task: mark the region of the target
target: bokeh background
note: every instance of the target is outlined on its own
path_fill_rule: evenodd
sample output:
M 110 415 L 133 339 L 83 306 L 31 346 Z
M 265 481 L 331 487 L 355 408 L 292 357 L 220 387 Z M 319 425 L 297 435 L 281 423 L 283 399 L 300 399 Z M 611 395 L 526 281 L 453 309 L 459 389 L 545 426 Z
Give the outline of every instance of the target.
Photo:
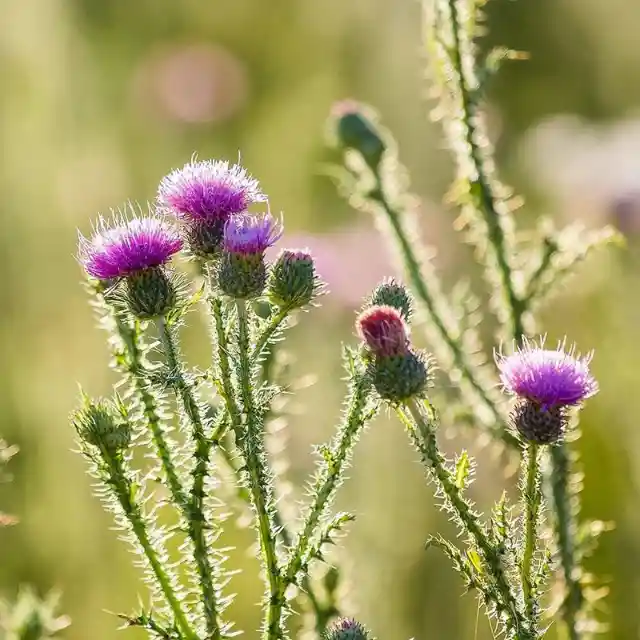
M 290 417 L 289 478 L 299 487 L 313 466 L 309 445 L 327 438 L 339 413 L 341 399 L 340 340 L 351 340 L 354 311 L 361 296 L 393 266 L 368 216 L 350 210 L 339 198 L 325 172 L 324 122 L 333 101 L 351 96 L 375 105 L 399 140 L 400 152 L 422 202 L 424 236 L 439 247 L 438 262 L 448 283 L 470 267 L 450 229 L 455 213 L 440 205 L 452 173 L 439 128 L 428 121 L 419 4 L 414 0 L 135 0 L 1 0 L 0 5 L 0 213 L 2 224 L 0 236 L 0 435 L 22 449 L 11 465 L 15 482 L 0 487 L 0 506 L 20 516 L 21 524 L 0 531 L 0 593 L 11 597 L 20 583 L 33 583 L 43 593 L 54 587 L 63 591 L 62 608 L 74 621 L 63 637 L 73 640 L 115 638 L 118 621 L 105 611 L 127 610 L 143 592 L 124 549 L 92 494 L 66 418 L 77 401 L 77 380 L 92 394 L 108 393 L 111 383 L 103 334 L 94 328 L 74 258 L 77 228 L 88 232 L 91 218 L 129 200 L 152 200 L 160 177 L 198 152 L 200 158 L 238 158 L 261 180 L 274 209 L 285 211 L 288 243 L 311 245 L 332 293 L 293 330 L 288 348 L 296 354 L 295 375 L 317 374 L 318 382 L 298 396 L 307 409 Z M 553 339 L 566 333 L 584 350 L 596 348 L 594 367 L 603 391 L 583 412 L 581 452 L 586 474 L 584 501 L 586 515 L 616 521 L 589 566 L 611 586 L 603 616 L 611 625 L 606 637 L 627 640 L 640 637 L 640 535 L 638 446 L 639 374 L 640 155 L 639 4 L 631 0 L 494 0 L 489 6 L 490 41 L 529 51 L 532 59 L 506 67 L 491 87 L 490 120 L 502 176 L 528 198 L 518 215 L 522 225 L 532 226 L 539 215 L 553 215 L 559 222 L 584 221 L 588 226 L 615 223 L 628 238 L 628 249 L 595 256 L 545 312 L 544 327 Z M 475 631 L 477 607 L 472 597 L 462 597 L 459 580 L 442 557 L 422 549 L 427 534 L 446 527 L 398 423 L 381 418 L 363 439 L 339 504 L 359 514 L 343 545 L 350 586 L 349 607 L 383 639 L 490 638 L 484 622 Z M 257 637 L 259 586 L 246 532 L 231 532 L 237 562 L 248 570 L 235 583 L 240 593 L 233 610 L 248 639 Z M 484 506 L 499 494 L 504 481 L 484 452 L 475 493 Z M 207 364 L 204 330 L 187 335 L 187 348 L 194 363 Z

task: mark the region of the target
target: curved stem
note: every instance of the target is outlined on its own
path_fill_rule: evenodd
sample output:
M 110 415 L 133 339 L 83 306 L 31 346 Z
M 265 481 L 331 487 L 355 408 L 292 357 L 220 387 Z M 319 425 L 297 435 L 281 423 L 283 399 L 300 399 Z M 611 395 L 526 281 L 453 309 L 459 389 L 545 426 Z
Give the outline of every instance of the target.
M 486 566 L 490 571 L 500 598 L 494 603 L 505 613 L 507 624 L 520 640 L 534 640 L 537 636 L 532 631 L 521 613 L 504 571 L 502 560 L 497 550 L 492 544 L 470 505 L 463 497 L 451 474 L 445 466 L 443 457 L 439 450 L 434 429 L 430 421 L 426 418 L 418 401 L 412 399 L 406 403 L 406 407 L 413 420 L 408 421 L 400 410 L 400 416 L 409 430 L 415 445 L 421 454 L 426 465 L 433 476 L 442 494 L 449 505 L 459 524 L 473 540 L 484 558 Z
M 184 635 L 185 640 L 198 640 L 197 636 L 190 626 L 188 621 L 174 590 L 148 534 L 148 529 L 140 506 L 133 497 L 135 493 L 131 483 L 127 476 L 123 466 L 122 459 L 119 455 L 111 455 L 103 450 L 103 456 L 109 468 L 110 476 L 110 482 L 126 517 L 131 525 L 132 530 L 142 549 L 156 578 L 162 592 L 175 618 L 175 623 Z
M 413 291 L 424 306 L 429 319 L 440 338 L 450 360 L 470 388 L 471 394 L 461 387 L 461 394 L 466 395 L 469 406 L 475 406 L 479 403 L 490 413 L 495 422 L 493 434 L 510 447 L 516 449 L 520 449 L 520 443 L 509 431 L 504 417 L 487 389 L 478 378 L 474 369 L 455 334 L 449 328 L 445 319 L 448 314 L 440 308 L 445 302 L 440 293 L 424 277 L 418 255 L 419 248 L 414 245 L 407 230 L 403 224 L 401 212 L 392 205 L 385 192 L 382 176 L 377 171 L 374 175 L 377 185 L 369 194 L 370 199 L 379 205 L 388 222 L 394 237 Z
M 321 519 L 325 513 L 341 481 L 354 445 L 366 424 L 374 415 L 374 411 L 367 413 L 365 411 L 369 395 L 370 383 L 365 377 L 359 377 L 354 381 L 347 410 L 335 442 L 331 448 L 325 455 L 326 464 L 318 477 L 310 493 L 314 498 L 312 503 L 308 506 L 301 530 L 297 535 L 285 569 L 281 587 L 281 596 L 284 597 L 284 593 L 289 584 L 295 583 L 298 573 L 306 562 L 311 539 Z
M 524 301 L 516 291 L 514 274 L 509 260 L 510 248 L 504 224 L 510 214 L 501 198 L 496 195 L 487 149 L 488 143 L 477 104 L 478 86 L 472 49 L 472 45 L 461 21 L 458 8 L 458 0 L 445 0 L 448 6 L 452 44 L 449 51 L 452 68 L 454 73 L 449 82 L 455 83 L 460 103 L 461 115 L 456 121 L 462 128 L 463 144 L 458 145 L 458 168 L 462 177 L 469 181 L 469 193 L 486 226 L 487 238 L 486 250 L 494 261 L 499 274 L 499 284 L 508 310 L 510 334 L 519 342 L 525 334 L 524 321 Z
M 273 507 L 272 481 L 269 477 L 262 444 L 263 440 L 260 422 L 257 417 L 252 386 L 250 341 L 249 336 L 249 322 L 245 300 L 237 300 L 236 305 L 238 317 L 238 334 L 241 395 L 245 420 L 246 433 L 242 433 L 239 443 L 244 456 L 253 505 L 256 510 L 256 516 L 269 594 L 267 615 L 266 636 L 267 640 L 278 640 L 283 637 L 281 618 L 282 614 L 283 597 L 280 593 L 281 575 L 276 549 L 276 538 L 270 514 Z
M 537 617 L 536 607 L 537 603 L 532 580 L 532 564 L 537 542 L 539 511 L 541 500 L 538 459 L 539 451 L 538 444 L 529 443 L 524 461 L 526 465 L 526 478 L 523 482 L 522 491 L 524 514 L 524 547 L 521 562 L 521 574 L 523 597 L 527 615 L 534 624 Z
M 188 534 L 194 545 L 194 559 L 197 566 L 202 592 L 208 635 L 213 640 L 218 640 L 222 637 L 218 616 L 214 571 L 210 561 L 207 546 L 206 528 L 207 524 L 204 512 L 204 485 L 206 477 L 211 447 L 211 441 L 206 438 L 201 411 L 190 383 L 186 381 L 179 357 L 177 342 L 173 329 L 168 324 L 165 318 L 161 317 L 157 322 L 169 370 L 169 378 L 182 403 L 184 411 L 191 425 L 191 437 L 195 445 L 195 457 L 196 461 L 193 472 L 193 482 L 189 501 L 184 504 L 184 514 L 188 528 Z
M 252 362 L 257 362 L 262 355 L 270 340 L 280 328 L 292 310 L 287 307 L 280 307 L 269 319 L 267 324 L 258 338 L 257 337 L 256 343 L 251 353 L 251 358 Z

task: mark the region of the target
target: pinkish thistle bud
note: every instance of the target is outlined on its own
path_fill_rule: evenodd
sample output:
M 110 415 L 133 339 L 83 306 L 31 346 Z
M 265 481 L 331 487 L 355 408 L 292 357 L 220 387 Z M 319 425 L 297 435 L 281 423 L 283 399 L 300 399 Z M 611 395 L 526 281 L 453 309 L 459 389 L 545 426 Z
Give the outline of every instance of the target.
M 411 398 L 423 395 L 429 383 L 429 370 L 430 360 L 421 354 L 413 351 L 408 338 L 408 329 L 399 311 L 391 306 L 374 306 L 362 312 L 357 320 L 357 330 L 368 351 L 368 371 L 374 386 L 381 397 L 392 403 L 401 403 Z

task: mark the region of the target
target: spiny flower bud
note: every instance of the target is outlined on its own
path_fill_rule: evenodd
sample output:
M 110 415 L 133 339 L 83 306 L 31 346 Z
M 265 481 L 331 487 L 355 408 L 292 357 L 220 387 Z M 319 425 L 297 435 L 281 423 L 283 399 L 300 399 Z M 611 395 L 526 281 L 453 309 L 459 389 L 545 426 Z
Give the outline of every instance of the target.
M 284 249 L 280 254 L 273 265 L 269 281 L 268 294 L 271 301 L 279 307 L 298 308 L 305 306 L 312 300 L 317 290 L 318 286 L 313 259 L 307 250 L 288 250 Z
M 516 404 L 510 415 L 512 425 L 526 441 L 541 445 L 552 444 L 556 442 L 563 436 L 567 422 L 567 415 L 566 408 L 561 406 L 553 406 L 545 407 L 530 400 L 522 400 Z
M 132 437 L 130 425 L 122 417 L 122 413 L 113 402 L 102 400 L 94 402 L 85 396 L 83 406 L 72 415 L 72 421 L 80 437 L 88 443 L 112 453 L 128 448 Z
M 388 278 L 378 285 L 367 302 L 367 306 L 389 306 L 398 310 L 405 321 L 409 322 L 413 313 L 413 298 L 405 286 L 392 278 Z
M 498 356 L 497 362 L 503 387 L 508 392 L 518 397 L 519 401 L 512 414 L 513 425 L 525 439 L 538 444 L 547 444 L 557 441 L 562 435 L 567 422 L 566 407 L 577 405 L 598 392 L 598 384 L 589 371 L 590 355 L 583 357 L 576 356 L 574 347 L 565 352 L 563 343 L 555 350 L 546 350 L 533 343 L 525 341 L 524 346 L 511 356 Z
M 163 316 L 176 306 L 178 296 L 176 287 L 172 277 L 165 270 L 158 268 L 152 268 L 129 276 L 126 280 L 126 291 L 124 297 L 128 307 L 134 316 L 141 319 L 150 319 Z
M 324 636 L 324 640 L 370 640 L 371 637 L 366 628 L 354 619 L 350 618 L 342 618 L 333 624 L 325 634 Z
M 204 258 L 216 257 L 221 249 L 225 225 L 232 215 L 242 213 L 253 203 L 266 201 L 266 197 L 260 189 L 259 184 L 244 168 L 237 164 L 231 165 L 225 161 L 193 161 L 180 169 L 173 171 L 160 182 L 157 199 L 158 205 L 162 210 L 175 216 L 179 221 L 189 248 L 194 255 Z
M 176 290 L 164 266 L 182 247 L 182 242 L 176 230 L 157 218 L 148 216 L 134 219 L 115 218 L 111 227 L 101 217 L 95 235 L 89 240 L 81 236 L 79 244 L 79 260 L 89 275 L 102 281 L 117 283 L 124 280 L 126 284 L 125 300 L 134 316 L 144 319 L 164 315 L 176 304 Z
M 429 383 L 429 361 L 422 354 L 414 352 L 411 348 L 408 336 L 408 329 L 399 311 L 391 306 L 374 306 L 363 311 L 357 319 L 357 330 L 368 351 L 368 370 L 377 391 L 382 398 L 393 403 L 402 403 L 410 398 L 423 395 Z
M 375 356 L 384 357 L 403 355 L 407 353 L 409 349 L 408 329 L 399 311 L 391 306 L 373 306 L 363 311 L 357 319 L 357 330 L 359 335 L 369 349 Z
M 352 149 L 359 152 L 369 167 L 374 171 L 378 169 L 387 147 L 373 121 L 373 117 L 369 117 L 366 108 L 351 100 L 345 100 L 335 104 L 332 109 L 332 124 L 333 134 L 339 145 L 346 149 Z
M 223 293 L 236 299 L 246 299 L 258 297 L 263 293 L 267 277 L 264 253 L 268 247 L 272 246 L 282 235 L 282 223 L 269 214 L 258 216 L 247 214 L 241 214 L 230 217 L 225 227 L 223 247 L 224 252 L 218 268 L 218 286 Z

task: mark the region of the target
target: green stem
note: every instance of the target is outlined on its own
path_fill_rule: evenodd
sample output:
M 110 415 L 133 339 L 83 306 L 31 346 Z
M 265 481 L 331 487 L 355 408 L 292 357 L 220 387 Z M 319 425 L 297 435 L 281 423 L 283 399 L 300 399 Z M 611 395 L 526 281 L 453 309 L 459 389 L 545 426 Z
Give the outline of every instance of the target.
M 175 618 L 175 623 L 187 640 L 198 640 L 197 636 L 190 626 L 175 593 L 168 576 L 149 537 L 148 530 L 140 505 L 134 499 L 134 488 L 125 471 L 122 458 L 119 454 L 112 455 L 103 449 L 102 454 L 109 469 L 110 483 L 124 512 L 157 580 L 159 586 Z
M 288 316 L 292 310 L 287 307 L 280 307 L 269 319 L 268 323 L 264 328 L 261 334 L 257 339 L 251 355 L 252 362 L 257 362 L 262 355 L 270 340 L 276 333 Z
M 476 406 L 479 401 L 495 420 L 495 435 L 511 448 L 520 449 L 520 443 L 508 430 L 505 419 L 487 390 L 477 377 L 472 364 L 468 360 L 467 355 L 460 346 L 459 340 L 447 325 L 445 318 L 446 314 L 441 311 L 437 292 L 430 287 L 423 276 L 417 248 L 411 240 L 403 224 L 401 214 L 390 202 L 385 192 L 382 176 L 375 172 L 376 186 L 369 194 L 370 199 L 378 204 L 384 213 L 394 235 L 411 287 L 426 309 L 428 316 L 447 351 L 453 365 L 472 390 L 472 395 L 467 398 L 469 406 Z M 461 388 L 463 395 L 465 390 Z
M 566 443 L 561 443 L 550 448 L 550 453 L 552 465 L 551 482 L 551 497 L 554 503 L 555 531 L 565 585 L 566 595 L 563 603 L 562 614 L 570 640 L 578 640 L 579 634 L 577 623 L 577 618 L 582 606 L 584 597 L 581 584 L 576 573 L 577 562 L 574 542 L 575 528 L 575 517 L 569 488 L 570 468 L 570 460 Z
M 236 305 L 238 317 L 238 334 L 241 396 L 245 420 L 246 433 L 236 438 L 244 455 L 252 500 L 255 508 L 269 595 L 265 639 L 270 640 L 278 640 L 283 637 L 282 622 L 282 609 L 284 598 L 280 593 L 281 576 L 276 547 L 276 537 L 270 514 L 273 509 L 273 500 L 272 481 L 266 468 L 261 429 L 261 425 L 257 418 L 252 381 L 251 349 L 249 334 L 249 322 L 245 300 L 237 300 Z
M 116 309 L 108 305 L 113 315 L 116 327 L 116 331 L 124 346 L 126 354 L 124 361 L 124 368 L 132 381 L 134 391 L 142 406 L 143 414 L 150 432 L 153 444 L 166 476 L 168 486 L 175 504 L 182 508 L 187 504 L 187 500 L 184 489 L 175 465 L 162 421 L 158 414 L 157 401 L 150 389 L 143 366 L 143 355 L 140 345 L 140 320 L 133 320 L 133 327 L 127 323 Z
M 157 323 L 169 370 L 169 378 L 182 403 L 184 411 L 191 425 L 191 437 L 195 444 L 195 453 L 196 463 L 192 472 L 193 480 L 190 499 L 184 506 L 184 513 L 188 528 L 188 533 L 194 546 L 194 558 L 197 566 L 202 592 L 208 635 L 212 640 L 218 640 L 222 637 L 218 616 L 216 597 L 214 572 L 209 558 L 206 531 L 207 524 L 204 512 L 204 503 L 205 497 L 204 488 L 211 448 L 211 440 L 206 439 L 201 411 L 190 383 L 186 380 L 179 358 L 178 347 L 174 331 L 168 324 L 165 318 L 161 316 Z
M 353 448 L 367 421 L 373 417 L 373 411 L 366 415 L 365 410 L 369 396 L 370 382 L 364 377 L 359 377 L 354 380 L 347 410 L 335 442 L 330 451 L 325 454 L 326 464 L 317 479 L 310 493 L 314 498 L 306 513 L 301 530 L 298 534 L 292 548 L 281 585 L 281 599 L 288 585 L 295 583 L 299 572 L 305 564 L 312 537 L 320 521 L 326 512 L 337 489 L 342 480 Z
M 460 103 L 461 114 L 455 125 L 461 125 L 464 144 L 458 145 L 458 167 L 461 177 L 469 181 L 470 194 L 486 226 L 487 236 L 486 250 L 495 263 L 499 274 L 498 283 L 502 291 L 509 314 L 509 332 L 519 343 L 526 332 L 523 321 L 525 306 L 523 300 L 517 293 L 509 256 L 511 249 L 503 224 L 510 214 L 502 199 L 496 195 L 492 176 L 489 169 L 489 159 L 486 149 L 488 144 L 477 102 L 478 84 L 471 45 L 459 15 L 457 0 L 445 0 L 449 11 L 452 46 L 448 48 L 454 75 L 448 78 L 449 82 L 455 83 Z M 473 65 L 463 59 L 468 56 Z
M 435 431 L 430 421 L 426 418 L 417 400 L 413 399 L 406 403 L 406 407 L 414 421 L 407 421 L 401 411 L 400 417 L 408 428 L 411 436 L 425 463 L 432 474 L 441 492 L 457 517 L 459 523 L 473 540 L 480 551 L 492 576 L 500 598 L 494 603 L 506 616 L 507 623 L 519 640 L 532 640 L 537 637 L 529 630 L 529 626 L 520 611 L 504 571 L 502 560 L 497 550 L 492 544 L 470 505 L 463 497 L 451 474 L 445 466 L 444 459 L 438 447 Z
M 536 604 L 536 596 L 532 579 L 532 564 L 537 542 L 539 513 L 541 498 L 538 458 L 539 454 L 539 447 L 534 443 L 529 443 L 525 457 L 526 467 L 526 478 L 523 483 L 522 492 L 524 515 L 524 547 L 521 562 L 521 574 L 523 597 L 527 614 L 534 626 L 537 617 Z

